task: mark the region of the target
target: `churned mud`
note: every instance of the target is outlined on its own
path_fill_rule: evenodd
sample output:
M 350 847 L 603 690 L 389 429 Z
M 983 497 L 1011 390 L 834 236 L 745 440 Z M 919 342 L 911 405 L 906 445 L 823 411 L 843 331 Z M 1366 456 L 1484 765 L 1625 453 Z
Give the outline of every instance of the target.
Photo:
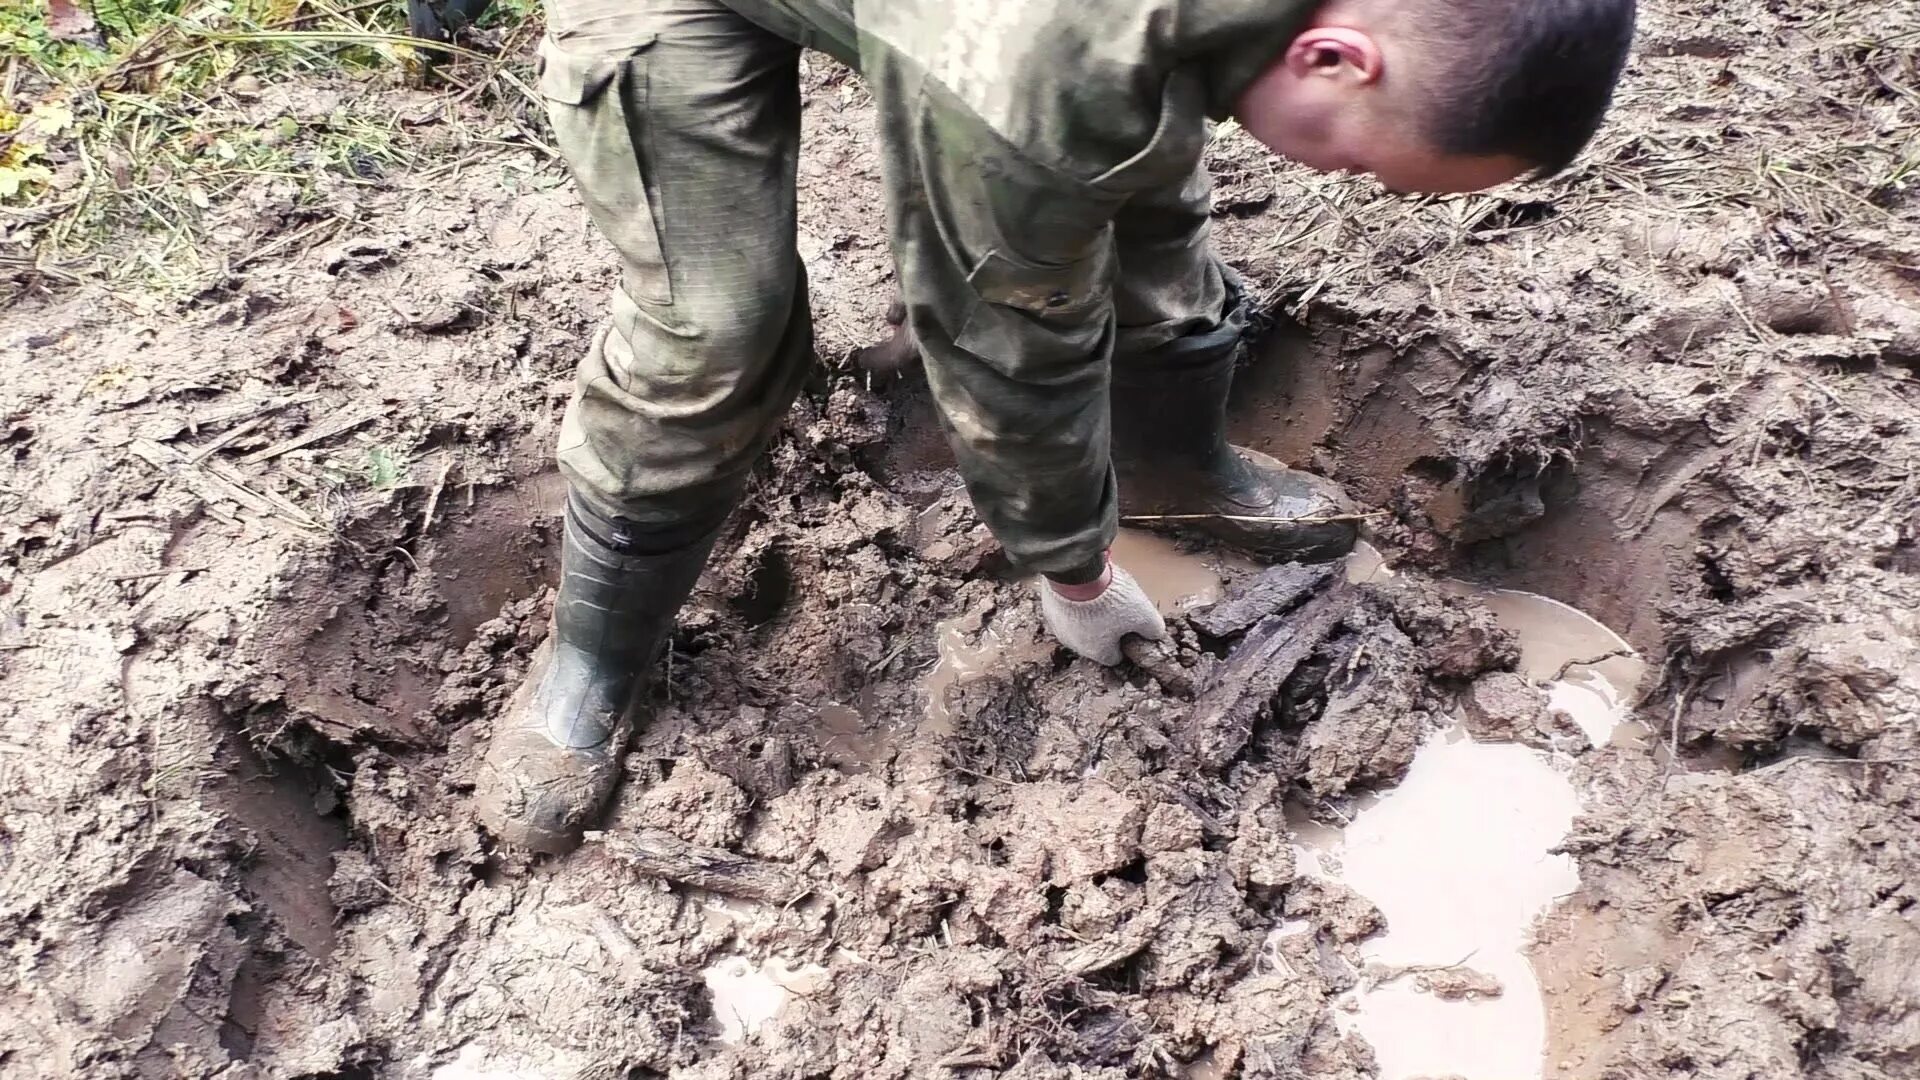
M 466 816 L 480 745 L 546 630 L 561 487 L 547 460 L 571 371 L 613 281 L 608 255 L 556 167 L 536 149 L 468 140 L 478 107 L 428 90 L 268 86 L 253 109 L 325 116 L 372 94 L 418 102 L 410 132 L 447 170 L 355 188 L 320 248 L 291 243 L 316 211 L 258 192 L 257 257 L 181 303 L 95 290 L 22 293 L 0 320 L 0 932 L 1 1074 L 37 1077 L 1076 1077 L 1871 1080 L 1920 1076 L 1920 385 L 1920 245 L 1911 162 L 1920 113 L 1911 4 L 1651 4 L 1617 119 L 1571 177 L 1486 196 L 1415 202 L 1277 167 L 1229 130 L 1214 142 L 1219 239 L 1275 319 L 1239 383 L 1238 437 L 1345 483 L 1368 509 L 1375 554 L 1329 570 L 1262 566 L 1130 529 L 1118 550 L 1168 614 L 1175 639 L 1111 673 L 1065 655 L 958 488 L 918 377 L 858 374 L 845 358 L 880 335 L 892 286 L 862 89 L 830 67 L 810 70 L 801 246 L 814 284 L 823 359 L 684 614 L 606 827 L 574 856 L 530 862 L 495 849 Z

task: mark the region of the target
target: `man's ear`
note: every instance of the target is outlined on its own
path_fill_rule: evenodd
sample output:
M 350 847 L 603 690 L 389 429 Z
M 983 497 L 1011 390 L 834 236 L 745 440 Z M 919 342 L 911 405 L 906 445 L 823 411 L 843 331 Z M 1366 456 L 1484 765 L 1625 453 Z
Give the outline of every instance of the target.
M 1315 26 L 1301 33 L 1290 45 L 1285 58 L 1285 65 L 1296 78 L 1333 78 L 1359 85 L 1377 83 L 1384 71 L 1384 60 L 1379 46 L 1369 34 L 1354 28 L 1338 26 Z

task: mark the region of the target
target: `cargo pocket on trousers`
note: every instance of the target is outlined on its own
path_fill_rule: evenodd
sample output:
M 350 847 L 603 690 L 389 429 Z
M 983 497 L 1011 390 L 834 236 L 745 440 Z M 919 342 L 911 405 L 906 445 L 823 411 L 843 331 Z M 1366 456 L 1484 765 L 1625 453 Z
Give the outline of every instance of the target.
M 1112 258 L 1109 244 L 1102 243 L 1088 256 L 1062 265 L 1039 265 L 1016 258 L 997 249 L 988 251 L 967 278 L 979 298 L 954 343 L 1011 375 L 1018 369 L 1038 369 L 1086 360 L 1099 345 L 1109 323 Z
M 626 283 L 635 300 L 667 305 L 672 299 L 671 282 L 649 187 L 653 166 L 648 137 L 646 50 L 654 39 L 649 36 L 636 43 L 630 55 L 575 55 L 544 37 L 538 51 L 539 85 L 557 146 L 570 165 L 575 181 L 598 227 L 620 253 L 628 268 Z

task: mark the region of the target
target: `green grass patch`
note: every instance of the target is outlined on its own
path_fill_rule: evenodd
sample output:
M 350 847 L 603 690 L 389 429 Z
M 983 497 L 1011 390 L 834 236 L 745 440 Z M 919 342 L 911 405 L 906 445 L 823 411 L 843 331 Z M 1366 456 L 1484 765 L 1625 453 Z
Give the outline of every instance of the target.
M 0 0 L 0 121 L 0 280 L 135 280 L 164 289 L 190 286 L 232 255 L 259 223 L 247 220 L 242 193 L 274 206 L 318 208 L 352 187 L 376 186 L 419 163 L 392 110 L 355 101 L 364 85 L 421 83 L 439 59 L 437 83 L 450 99 L 514 101 L 529 94 L 517 56 L 537 31 L 537 0 L 497 0 L 474 36 L 506 51 L 507 63 L 477 50 L 472 39 L 444 51 L 407 37 L 405 0 Z M 275 90 L 330 85 L 352 104 L 334 109 L 277 108 Z

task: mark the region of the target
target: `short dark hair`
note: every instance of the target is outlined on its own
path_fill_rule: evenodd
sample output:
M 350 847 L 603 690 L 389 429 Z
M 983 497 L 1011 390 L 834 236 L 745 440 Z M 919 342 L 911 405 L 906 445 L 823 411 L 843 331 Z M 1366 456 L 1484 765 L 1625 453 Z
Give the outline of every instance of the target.
M 1427 121 L 1430 136 L 1448 153 L 1478 156 L 1510 155 L 1536 167 L 1538 177 L 1551 176 L 1565 170 L 1598 129 L 1624 67 L 1634 31 L 1637 0 L 1446 0 L 1410 8 L 1420 38 L 1439 50 Z

